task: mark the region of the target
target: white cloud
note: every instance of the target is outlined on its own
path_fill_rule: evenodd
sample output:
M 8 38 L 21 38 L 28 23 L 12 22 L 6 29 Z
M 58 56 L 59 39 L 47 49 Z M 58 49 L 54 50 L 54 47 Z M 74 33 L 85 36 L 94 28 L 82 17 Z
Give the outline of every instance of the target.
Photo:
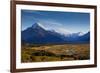
M 70 31 L 67 30 L 63 28 L 57 28 L 55 31 L 64 35 L 66 35 L 70 34 Z

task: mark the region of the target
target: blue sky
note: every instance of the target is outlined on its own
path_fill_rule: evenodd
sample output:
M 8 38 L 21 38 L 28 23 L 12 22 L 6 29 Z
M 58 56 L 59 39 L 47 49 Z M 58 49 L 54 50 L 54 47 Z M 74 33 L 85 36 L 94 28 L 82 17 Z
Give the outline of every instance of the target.
M 58 32 L 65 33 L 75 33 L 80 32 L 85 33 L 89 31 L 90 29 L 90 14 L 88 13 L 70 12 L 62 12 L 58 11 L 60 12 L 56 11 L 44 11 L 28 10 L 21 10 L 21 18 L 22 30 L 28 29 L 27 28 L 32 26 L 33 25 L 35 24 L 33 23 L 38 23 L 46 29 L 49 30 L 54 30 Z

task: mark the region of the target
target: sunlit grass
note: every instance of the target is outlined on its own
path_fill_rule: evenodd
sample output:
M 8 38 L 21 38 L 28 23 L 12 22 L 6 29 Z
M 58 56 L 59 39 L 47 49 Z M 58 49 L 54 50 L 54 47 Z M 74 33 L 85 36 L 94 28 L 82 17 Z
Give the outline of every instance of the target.
M 41 62 L 56 61 L 62 61 L 77 60 L 85 60 L 90 58 L 90 48 L 89 44 L 70 44 L 56 45 L 40 45 L 42 46 L 38 45 L 34 45 L 34 44 L 30 46 L 24 46 L 26 45 L 22 46 L 21 55 L 21 61 L 24 62 Z

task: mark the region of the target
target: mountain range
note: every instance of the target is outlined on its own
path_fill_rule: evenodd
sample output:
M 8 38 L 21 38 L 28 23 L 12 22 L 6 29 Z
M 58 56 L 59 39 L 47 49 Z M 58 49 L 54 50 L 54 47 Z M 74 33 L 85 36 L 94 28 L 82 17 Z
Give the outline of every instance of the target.
M 73 44 L 78 43 L 89 43 L 90 41 L 90 32 L 88 32 L 84 34 L 80 35 L 80 32 L 76 33 L 74 33 L 67 35 L 63 35 L 57 32 L 53 31 L 47 30 L 42 27 L 37 23 L 35 23 L 30 27 L 29 27 L 26 29 L 22 31 L 21 32 L 21 37 L 22 43 L 25 42 L 23 43 L 36 44 L 54 44 L 69 43 Z

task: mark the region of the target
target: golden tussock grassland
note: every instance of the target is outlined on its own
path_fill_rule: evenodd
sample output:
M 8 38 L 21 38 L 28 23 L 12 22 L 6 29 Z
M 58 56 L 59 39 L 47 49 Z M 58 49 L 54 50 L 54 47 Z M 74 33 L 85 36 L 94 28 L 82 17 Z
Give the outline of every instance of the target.
M 86 60 L 90 58 L 90 45 L 88 44 L 69 44 L 55 45 L 38 45 L 35 44 L 31 45 L 22 45 L 21 52 L 21 62 L 26 62 L 24 63 L 31 62 L 42 62 L 57 61 L 65 61 L 80 60 Z

